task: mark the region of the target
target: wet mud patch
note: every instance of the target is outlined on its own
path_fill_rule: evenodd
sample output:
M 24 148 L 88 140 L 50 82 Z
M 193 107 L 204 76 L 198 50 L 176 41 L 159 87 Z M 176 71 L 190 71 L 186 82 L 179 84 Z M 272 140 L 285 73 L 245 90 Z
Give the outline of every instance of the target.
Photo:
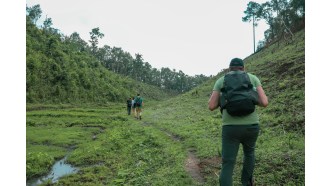
M 203 184 L 206 180 L 207 177 L 216 177 L 218 180 L 219 176 L 220 166 L 221 162 L 221 158 L 217 156 L 209 158 L 201 159 L 200 159 L 195 155 L 195 151 L 193 150 L 189 150 L 188 152 L 188 156 L 185 163 L 185 169 L 190 175 L 194 180 L 200 184 Z
M 220 168 L 221 162 L 221 158 L 217 156 L 214 157 L 200 160 L 199 166 L 201 170 L 201 175 L 203 175 L 203 177 L 219 177 Z
M 193 179 L 199 183 L 204 183 L 204 178 L 202 174 L 201 173 L 202 170 L 200 166 L 200 161 L 196 156 L 194 153 L 195 152 L 191 150 L 189 151 L 188 152 L 188 156 L 185 162 L 185 170 L 190 174 Z

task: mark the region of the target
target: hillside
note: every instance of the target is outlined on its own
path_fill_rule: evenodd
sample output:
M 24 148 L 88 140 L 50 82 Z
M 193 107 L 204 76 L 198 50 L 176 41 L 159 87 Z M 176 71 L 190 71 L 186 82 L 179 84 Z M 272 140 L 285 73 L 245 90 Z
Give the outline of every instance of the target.
M 105 103 L 122 101 L 139 93 L 149 100 L 159 100 L 188 91 L 210 78 L 202 74 L 193 76 L 190 76 L 179 70 L 163 67 L 160 69 L 153 68 L 150 63 L 145 61 L 141 53 L 131 54 L 120 47 L 112 46 L 106 44 L 102 47 L 98 46 L 99 40 L 105 35 L 100 31 L 99 27 L 93 28 L 90 33 L 90 40 L 86 41 L 81 38 L 79 33 L 74 32 L 70 35 L 65 35 L 58 29 L 52 27 L 53 23 L 51 18 L 46 18 L 42 25 L 38 21 L 42 14 L 41 6 L 38 4 L 31 7 L 26 7 L 26 97 L 27 103 L 72 103 L 77 104 L 92 103 Z
M 276 43 L 264 49 L 259 52 L 244 59 L 247 71 L 257 75 L 260 79 L 267 95 L 269 99 L 269 104 L 267 108 L 258 108 L 261 125 L 261 132 L 257 143 L 256 158 L 256 168 L 255 173 L 257 185 L 278 185 L 291 184 L 298 185 L 304 183 L 305 151 L 304 147 L 305 135 L 305 109 L 304 104 L 305 96 L 304 92 L 305 86 L 304 78 L 305 72 L 305 31 L 303 30 L 295 34 L 293 43 L 288 44 L 284 42 Z M 152 111 L 145 109 L 146 120 L 151 125 L 179 138 L 188 152 L 193 153 L 198 157 L 198 166 L 200 169 L 200 173 L 205 179 L 205 185 L 211 185 L 216 184 L 218 167 L 220 162 L 219 156 L 221 157 L 220 149 L 221 145 L 221 116 L 220 111 L 209 112 L 208 107 L 208 99 L 213 87 L 215 81 L 227 71 L 225 68 L 222 72 L 202 85 L 185 94 L 163 102 L 155 104 Z M 242 153 L 237 160 L 239 163 L 235 169 L 234 184 L 239 184 Z
M 28 103 L 104 103 L 109 102 L 124 101 L 129 97 L 134 96 L 140 92 L 145 98 L 158 100 L 172 95 L 156 86 L 149 85 L 115 73 L 105 68 L 89 51 L 82 49 L 77 50 L 77 46 L 71 43 L 65 42 L 62 36 L 53 29 L 39 29 L 31 22 L 27 20 L 26 31 L 26 99 Z
M 304 132 L 305 128 L 305 30 L 303 30 L 294 35 L 294 42 L 287 44 L 286 42 L 276 43 L 254 55 L 245 59 L 248 71 L 252 72 L 260 77 L 264 88 L 267 93 L 269 101 L 271 103 L 267 109 L 262 110 L 263 119 L 265 124 L 271 126 L 275 126 L 283 128 L 285 130 L 291 130 Z
M 261 114 L 261 119 L 264 124 L 268 126 L 280 127 L 286 130 L 300 131 L 304 133 L 305 127 L 305 106 L 304 102 L 305 98 L 305 29 L 295 34 L 293 43 L 289 43 L 282 41 L 274 44 L 244 59 L 246 71 L 256 75 L 260 78 L 263 87 L 269 99 L 269 106 L 266 108 L 258 109 Z M 223 75 L 229 69 L 224 69 L 218 75 L 201 86 L 191 91 L 198 91 L 204 95 L 209 94 L 212 90 L 213 85 L 218 78 Z

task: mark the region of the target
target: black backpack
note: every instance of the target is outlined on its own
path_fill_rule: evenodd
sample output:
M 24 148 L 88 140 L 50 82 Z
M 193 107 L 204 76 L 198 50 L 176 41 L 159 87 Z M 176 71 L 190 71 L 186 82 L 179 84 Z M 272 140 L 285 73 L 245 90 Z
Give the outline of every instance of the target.
M 231 71 L 225 75 L 224 80 L 224 86 L 221 90 L 221 97 L 220 104 L 221 114 L 224 108 L 230 115 L 235 116 L 244 116 L 254 112 L 256 107 L 254 106 L 258 104 L 258 96 L 257 91 L 253 90 L 253 86 L 247 73 L 243 71 Z

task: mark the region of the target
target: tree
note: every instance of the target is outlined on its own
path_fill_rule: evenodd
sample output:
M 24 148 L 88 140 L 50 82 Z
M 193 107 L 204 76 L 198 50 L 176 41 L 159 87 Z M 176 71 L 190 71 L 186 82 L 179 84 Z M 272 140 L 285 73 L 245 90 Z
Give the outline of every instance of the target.
M 27 15 L 35 25 L 36 23 L 36 21 L 41 17 L 42 11 L 39 4 L 35 5 L 31 7 L 28 7 L 26 6 Z
M 260 11 L 261 5 L 255 2 L 251 1 L 247 4 L 247 9 L 243 12 L 247 15 L 244 17 L 242 17 L 242 21 L 245 22 L 250 22 L 252 18 L 253 28 L 253 37 L 254 53 L 255 51 L 255 28 L 257 25 L 257 21 L 261 20 L 259 19 L 261 18 L 257 16 L 257 13 Z
M 185 91 L 186 91 L 187 78 L 187 74 L 186 76 L 180 69 L 177 77 L 177 83 L 179 92 L 181 93 Z
M 97 53 L 97 57 L 101 62 L 107 69 L 110 69 L 110 65 L 109 67 L 111 56 L 111 47 L 107 45 L 104 45 L 103 47 L 99 49 Z
M 48 29 L 49 28 L 53 25 L 52 20 L 51 18 L 47 18 L 47 16 L 44 22 L 43 21 L 44 29 Z
M 74 50 L 74 51 L 81 52 L 85 51 L 88 47 L 88 43 L 86 42 L 82 39 L 81 38 L 79 34 L 80 33 L 75 32 L 70 35 L 70 36 L 66 38 L 66 42 L 68 42 Z
M 305 0 L 291 0 L 290 4 L 292 8 L 296 11 L 297 14 L 302 16 L 303 18 L 305 15 Z
M 151 84 L 157 86 L 157 87 L 161 87 L 161 74 L 159 70 L 155 68 L 152 68 L 151 73 Z
M 142 54 L 137 53 L 136 55 L 135 53 L 135 59 L 133 61 L 133 74 L 132 74 L 133 76 L 132 77 L 136 80 L 141 81 L 142 77 L 141 79 L 141 74 L 143 65 L 143 61 Z
M 108 65 L 112 71 L 116 73 L 120 73 L 121 65 L 122 62 L 124 57 L 124 50 L 123 52 L 122 48 L 118 47 L 113 47 L 111 50 L 110 57 L 108 61 L 110 61 L 107 63 L 109 63 Z
M 304 28 L 305 22 L 305 0 L 290 0 L 290 2 L 287 0 L 270 0 L 260 5 L 254 2 L 248 2 L 247 9 L 243 12 L 247 15 L 241 19 L 244 22 L 251 21 L 255 22 L 263 18 L 270 27 L 264 32 L 265 38 L 265 45 L 271 42 L 276 41 L 283 39 L 289 42 L 293 41 L 293 33 L 300 30 Z M 260 48 L 261 44 L 257 47 Z M 255 47 L 255 40 L 254 45 Z
M 305 27 L 305 0 L 291 0 L 290 5 L 290 16 L 292 21 L 293 27 L 293 32 L 299 31 L 300 30 Z
M 259 12 L 258 10 L 258 17 L 259 15 L 261 19 L 264 19 L 269 26 L 269 31 L 268 31 L 264 33 L 265 35 L 266 40 L 270 42 L 274 39 L 275 35 L 274 34 L 274 21 L 275 17 L 273 13 L 273 9 L 270 3 L 268 2 L 264 2 L 266 3 L 261 4 L 261 8 Z M 267 34 L 267 38 L 266 36 Z
M 128 52 L 124 52 L 122 64 L 122 71 L 120 73 L 126 76 L 131 76 L 131 75 L 133 71 L 133 60 L 134 60 L 130 53 Z
M 143 69 L 141 75 L 142 77 L 142 81 L 146 83 L 151 83 L 151 72 L 152 66 L 149 64 L 151 63 L 145 62 L 143 66 Z
M 288 33 L 291 35 L 292 38 L 293 34 L 291 30 L 288 25 L 290 24 L 290 18 L 288 14 L 289 12 L 289 4 L 287 0 L 271 0 L 272 6 L 274 10 L 277 14 L 277 19 L 279 20 L 281 27 L 284 27 L 281 30 L 281 37 Z
M 91 40 L 88 41 L 90 42 L 92 46 L 92 51 L 94 55 L 97 51 L 98 40 L 99 38 L 103 38 L 104 36 L 104 34 L 100 32 L 99 27 L 95 28 L 94 27 L 90 33 L 89 31 L 91 39 Z

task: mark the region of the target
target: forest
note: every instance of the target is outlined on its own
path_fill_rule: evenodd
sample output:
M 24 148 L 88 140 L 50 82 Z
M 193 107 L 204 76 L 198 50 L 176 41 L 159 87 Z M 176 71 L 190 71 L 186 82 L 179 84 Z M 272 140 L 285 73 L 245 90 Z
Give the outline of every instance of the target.
M 116 101 L 123 100 L 131 95 L 127 92 L 132 92 L 143 91 L 139 86 L 149 86 L 149 89 L 158 89 L 173 95 L 188 91 L 210 78 L 202 74 L 193 76 L 189 76 L 180 70 L 178 71 L 164 67 L 160 69 L 153 68 L 149 63 L 144 61 L 142 54 L 135 54 L 134 57 L 129 53 L 118 47 L 106 45 L 102 47 L 98 47 L 98 42 L 104 35 L 99 28 L 93 28 L 90 33 L 90 40 L 87 42 L 80 38 L 79 33 L 75 32 L 68 36 L 63 35 L 58 29 L 52 27 L 52 18 L 46 18 L 41 26 L 35 25 L 41 16 L 42 12 L 40 5 L 35 5 L 31 7 L 26 7 L 27 16 L 26 17 L 26 82 L 27 102 L 78 102 Z M 155 99 L 158 96 L 150 96 Z
M 294 33 L 304 28 L 305 28 L 305 0 L 270 0 L 260 4 L 253 1 L 248 2 L 245 12 L 244 10 L 245 16 L 241 18 L 243 22 L 252 22 L 254 28 L 258 25 L 258 21 L 263 20 L 266 22 L 269 27 L 264 33 L 264 40 L 258 41 L 257 51 L 274 43 L 280 40 L 284 40 L 288 42 L 292 39 Z

